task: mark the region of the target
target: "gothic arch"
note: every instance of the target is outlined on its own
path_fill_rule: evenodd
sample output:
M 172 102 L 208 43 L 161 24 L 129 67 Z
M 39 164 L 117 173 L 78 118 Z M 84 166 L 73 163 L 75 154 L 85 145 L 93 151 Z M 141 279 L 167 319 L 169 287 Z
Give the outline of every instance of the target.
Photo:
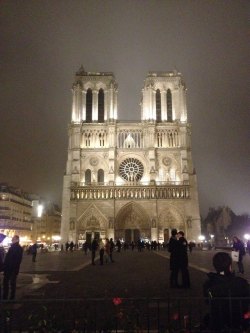
M 123 206 L 118 213 L 115 220 L 115 229 L 150 229 L 151 225 L 150 219 L 143 207 L 140 205 L 134 202 L 130 202 Z
M 180 212 L 173 206 L 170 206 L 170 205 L 165 209 L 163 210 L 159 216 L 159 228 L 162 229 L 168 229 L 170 230 L 175 229 L 184 231 L 185 235 L 186 233 L 186 227 L 185 220 Z
M 77 228 L 79 233 L 79 230 L 88 230 L 86 229 L 95 230 L 105 230 L 108 226 L 108 220 L 96 206 L 97 205 L 91 204 L 84 212 L 83 214 L 78 217 L 77 222 Z

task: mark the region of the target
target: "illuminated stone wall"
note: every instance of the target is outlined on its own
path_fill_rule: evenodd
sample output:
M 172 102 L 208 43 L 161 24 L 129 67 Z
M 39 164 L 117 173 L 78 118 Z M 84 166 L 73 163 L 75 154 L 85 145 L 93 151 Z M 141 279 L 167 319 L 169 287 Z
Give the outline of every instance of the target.
M 177 72 L 151 72 L 147 75 L 142 92 L 141 111 L 141 121 L 130 122 L 118 122 L 117 117 L 117 84 L 112 73 L 90 73 L 81 68 L 76 74 L 73 91 L 72 119 L 68 129 L 69 142 L 66 172 L 64 177 L 61 234 L 63 241 L 83 242 L 91 236 L 120 238 L 127 241 L 136 240 L 140 237 L 147 240 L 167 241 L 173 228 L 184 230 L 188 239 L 196 241 L 200 233 L 200 218 L 196 177 L 192 161 L 191 148 L 191 127 L 187 120 L 186 97 L 186 88 L 181 74 Z

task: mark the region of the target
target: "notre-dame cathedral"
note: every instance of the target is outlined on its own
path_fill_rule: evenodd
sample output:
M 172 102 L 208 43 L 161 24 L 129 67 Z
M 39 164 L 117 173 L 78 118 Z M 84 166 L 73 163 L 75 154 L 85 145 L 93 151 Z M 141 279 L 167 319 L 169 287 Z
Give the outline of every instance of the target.
M 173 228 L 184 231 L 187 239 L 196 241 L 200 233 L 200 217 L 196 176 L 192 160 L 191 147 L 191 127 L 187 120 L 186 89 L 181 73 L 176 71 L 166 72 L 149 72 L 144 82 L 141 99 L 141 121 L 119 121 L 118 112 L 118 86 L 112 72 L 86 72 L 82 66 L 76 74 L 72 89 L 73 97 L 71 122 L 68 127 L 68 156 L 63 185 L 61 242 L 72 241 L 77 243 L 90 242 L 94 237 L 118 239 L 129 242 L 140 239 L 167 242 Z

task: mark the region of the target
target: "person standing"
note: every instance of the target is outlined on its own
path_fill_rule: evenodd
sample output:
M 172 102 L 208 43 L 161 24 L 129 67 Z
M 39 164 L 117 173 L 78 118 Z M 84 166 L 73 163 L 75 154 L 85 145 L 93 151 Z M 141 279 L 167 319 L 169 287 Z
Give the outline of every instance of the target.
M 114 261 L 113 258 L 113 254 L 115 246 L 114 242 L 112 238 L 111 237 L 109 243 L 110 241 L 110 260 L 113 264 Z
M 104 259 L 105 245 L 102 239 L 100 239 L 99 242 L 99 253 L 100 261 L 100 265 L 103 265 L 104 261 Z
M 104 252 L 105 260 L 106 265 L 110 260 L 110 243 L 108 238 L 105 239 L 104 251 L 106 252 Z
M 19 241 L 19 237 L 20 236 L 16 235 L 12 238 L 12 244 L 9 249 L 5 257 L 4 264 L 4 269 L 3 290 L 3 299 L 8 299 L 9 293 L 9 285 L 10 287 L 10 298 L 11 300 L 15 299 L 16 289 L 16 281 L 23 255 L 23 248 L 20 246 Z
M 1 272 L 3 272 L 4 266 L 4 262 L 5 252 L 4 248 L 1 243 L 2 243 L 2 241 L 7 237 L 4 234 L 0 233 L 0 300 L 2 297 L 2 291 L 1 280 L 2 282 Z
M 233 238 L 233 242 L 232 249 L 235 251 L 239 252 L 239 259 L 237 263 L 238 267 L 239 273 L 244 274 L 243 257 L 244 256 L 246 252 L 245 253 L 245 248 L 244 244 L 238 237 L 234 236 Z
M 36 262 L 37 251 L 38 245 L 37 247 L 37 243 L 34 243 L 31 247 L 32 261 L 32 262 Z
M 97 238 L 94 238 L 91 244 L 91 253 L 92 261 L 92 265 L 95 265 L 95 260 L 96 252 L 98 247 L 98 243 L 96 239 Z
M 190 288 L 190 277 L 188 267 L 188 243 L 184 236 L 184 232 L 183 231 L 179 231 L 177 234 L 178 244 L 178 253 L 179 268 L 181 272 L 182 282 L 182 288 Z
M 179 256 L 178 247 L 178 241 L 176 236 L 177 234 L 177 230 L 172 228 L 171 235 L 168 245 L 168 252 L 170 252 L 170 272 L 171 270 L 170 277 L 170 287 L 173 288 L 177 288 L 179 287 L 178 282 L 178 273 L 179 269 L 178 254 Z
M 247 316 L 250 301 L 249 300 L 250 294 L 248 281 L 243 278 L 235 276 L 232 272 L 232 259 L 228 252 L 217 252 L 213 258 L 213 265 L 217 273 L 211 272 L 207 274 L 208 278 L 203 285 L 203 294 L 209 304 L 210 313 L 205 316 L 204 321 L 205 328 L 210 330 L 213 332 L 248 332 L 249 324 L 249 320 Z

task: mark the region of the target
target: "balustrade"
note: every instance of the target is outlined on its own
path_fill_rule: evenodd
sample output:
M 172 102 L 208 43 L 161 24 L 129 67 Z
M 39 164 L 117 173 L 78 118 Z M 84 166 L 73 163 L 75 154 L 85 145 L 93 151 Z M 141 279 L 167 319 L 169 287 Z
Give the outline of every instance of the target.
M 71 186 L 71 200 L 105 200 L 103 199 L 129 200 L 162 199 L 186 199 L 190 198 L 190 187 L 186 184 L 180 185 L 153 186 L 104 186 Z

